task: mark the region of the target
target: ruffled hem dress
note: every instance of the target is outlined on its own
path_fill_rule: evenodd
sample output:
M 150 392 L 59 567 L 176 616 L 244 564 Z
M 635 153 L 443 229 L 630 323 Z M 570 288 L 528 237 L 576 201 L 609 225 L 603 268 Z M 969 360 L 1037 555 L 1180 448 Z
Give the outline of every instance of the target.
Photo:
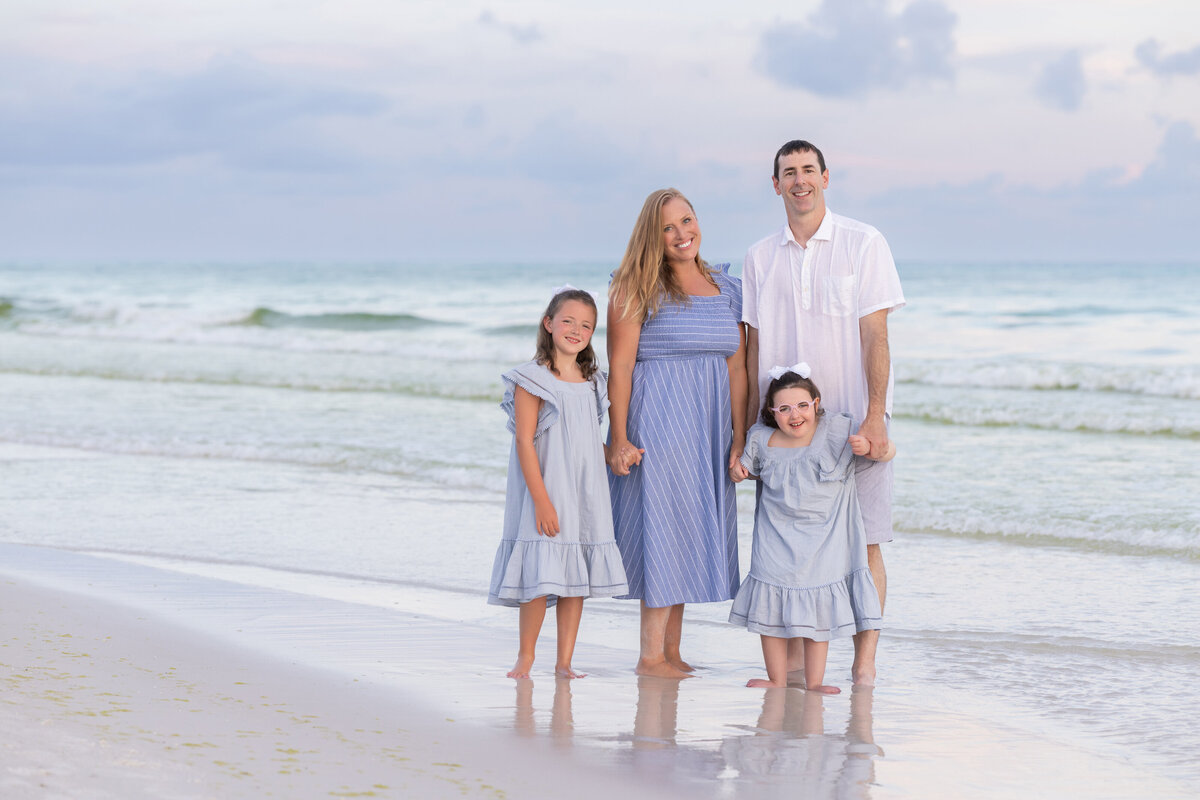
M 741 463 L 763 483 L 756 511 L 751 568 L 734 601 L 728 621 L 758 634 L 783 638 L 805 637 L 819 642 L 881 627 L 882 613 L 878 595 L 867 564 L 866 536 L 855 488 L 855 457 L 846 439 L 856 429 L 849 415 L 820 416 L 810 445 L 800 448 L 770 447 L 768 442 L 774 430 L 758 423 L 750 430 Z
M 727 359 L 740 348 L 741 282 L 728 274 L 728 263 L 712 267 L 719 295 L 689 297 L 685 303 L 668 298 L 642 324 L 633 374 L 627 424 L 628 441 L 646 450 L 641 461 L 627 476 L 610 476 L 615 531 L 631 589 L 622 599 L 641 599 L 652 608 L 684 603 L 731 600 L 740 585 L 735 490 L 727 472 L 732 439 L 731 395 Z
M 605 374 L 598 372 L 588 381 L 577 383 L 560 380 L 546 367 L 531 361 L 504 373 L 505 393 L 501 405 L 508 417 L 508 430 L 515 433 L 515 392 L 517 385 L 542 400 L 534 436 L 534 446 L 545 485 L 558 517 L 561 531 L 554 538 L 537 534 L 534 504 L 525 481 L 514 441 L 510 455 L 502 539 L 495 556 L 488 600 L 489 604 L 515 606 L 544 596 L 550 606 L 560 597 L 608 597 L 624 594 L 628 589 L 620 553 L 614 540 L 610 498 L 600 425 L 609 404 Z

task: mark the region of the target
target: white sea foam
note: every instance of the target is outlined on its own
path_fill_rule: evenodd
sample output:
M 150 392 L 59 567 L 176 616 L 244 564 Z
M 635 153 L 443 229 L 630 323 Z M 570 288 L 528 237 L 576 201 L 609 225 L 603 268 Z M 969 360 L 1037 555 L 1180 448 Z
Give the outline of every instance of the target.
M 1001 360 L 969 360 L 955 359 L 918 361 L 900 356 L 895 367 L 898 382 L 905 384 L 922 384 L 941 386 L 1024 389 L 1044 391 L 1065 390 L 1127 394 L 1139 394 L 1195 400 L 1200 399 L 1200 365 L 1117 365 L 1009 359 Z

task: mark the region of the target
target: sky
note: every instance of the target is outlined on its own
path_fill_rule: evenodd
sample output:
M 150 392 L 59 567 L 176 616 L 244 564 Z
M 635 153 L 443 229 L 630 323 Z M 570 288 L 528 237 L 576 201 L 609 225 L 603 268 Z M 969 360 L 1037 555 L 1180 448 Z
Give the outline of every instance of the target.
M 484 2 L 429 0 L 104 0 L 3 0 L 0 17 L 0 260 L 320 260 L 428 262 L 619 261 L 644 198 L 655 189 L 673 185 L 690 198 L 702 223 L 705 258 L 740 261 L 747 246 L 783 225 L 783 207 L 771 184 L 772 156 L 784 141 L 802 137 L 822 147 L 830 172 L 829 207 L 881 229 L 899 261 L 1200 260 L 1200 4 L 1192 0 L 808 0 L 735 4 L 710 0 L 580 4 L 555 0 Z

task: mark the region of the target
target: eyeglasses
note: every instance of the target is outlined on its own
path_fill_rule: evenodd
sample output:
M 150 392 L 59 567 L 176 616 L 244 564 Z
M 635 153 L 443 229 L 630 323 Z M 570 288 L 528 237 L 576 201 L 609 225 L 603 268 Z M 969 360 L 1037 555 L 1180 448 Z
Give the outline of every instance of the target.
M 769 407 L 769 410 L 787 416 L 794 410 L 803 413 L 813 406 L 815 406 L 815 403 L 805 402 L 800 402 L 795 404 L 787 404 L 776 407 Z

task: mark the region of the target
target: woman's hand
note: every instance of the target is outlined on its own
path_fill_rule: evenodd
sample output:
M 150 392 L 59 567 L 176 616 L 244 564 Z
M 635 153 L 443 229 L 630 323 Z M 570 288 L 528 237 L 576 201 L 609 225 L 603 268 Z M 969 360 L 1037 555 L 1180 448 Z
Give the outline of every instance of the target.
M 606 459 L 610 469 L 614 475 L 621 476 L 628 475 L 631 467 L 640 463 L 645 450 L 636 447 L 627 441 L 615 441 L 606 448 Z

